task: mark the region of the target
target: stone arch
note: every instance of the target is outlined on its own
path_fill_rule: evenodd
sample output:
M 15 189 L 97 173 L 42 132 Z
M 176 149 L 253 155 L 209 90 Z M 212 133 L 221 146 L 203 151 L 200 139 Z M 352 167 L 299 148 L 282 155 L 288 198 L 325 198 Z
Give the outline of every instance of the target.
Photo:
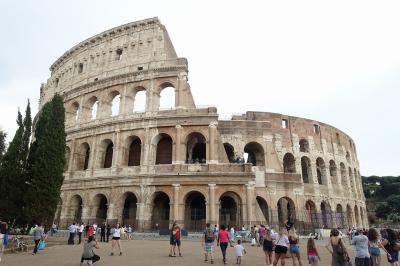
M 351 206 L 348 204 L 347 203 L 346 209 L 346 213 L 347 223 L 348 227 L 352 227 L 353 225 L 353 215 Z
M 157 136 L 156 136 L 154 140 L 156 143 L 156 153 L 155 164 L 172 164 L 172 163 L 173 141 L 170 135 L 169 135 L 165 133 L 162 133 Z
M 309 144 L 308 140 L 304 139 L 300 139 L 299 143 L 300 151 L 300 152 L 304 152 L 307 153 L 311 150 L 309 148 Z
M 109 114 L 110 112 L 110 116 L 118 116 L 120 112 L 121 98 L 121 96 L 119 92 L 117 91 L 113 91 L 109 93 L 109 98 L 110 104 L 109 102 L 110 107 Z
M 316 205 L 312 200 L 307 200 L 305 205 L 306 209 L 306 222 L 310 224 L 313 229 L 317 227 L 318 227 L 319 223 L 318 221 L 318 217 Z
M 350 186 L 348 184 L 347 174 L 346 173 L 346 168 L 343 162 L 340 163 L 341 180 L 342 185 L 345 185 L 346 187 Z
M 263 198 L 259 196 L 257 196 L 256 199 L 258 206 L 260 209 L 262 213 L 264 218 L 267 223 L 267 225 L 270 221 L 269 209 L 267 201 Z
M 293 223 L 296 221 L 296 210 L 294 202 L 291 198 L 287 197 L 282 197 L 278 200 L 277 204 L 278 214 L 279 227 L 283 227 L 286 221 L 289 221 Z
M 346 160 L 349 165 L 351 162 L 351 157 L 349 152 L 347 150 L 346 155 Z
M 337 204 L 336 209 L 336 226 L 339 228 L 344 228 L 346 227 L 345 216 L 344 211 L 343 213 L 343 208 L 341 204 Z
M 283 158 L 283 167 L 284 173 L 296 173 L 296 170 L 295 159 L 292 153 L 286 153 Z
M 247 162 L 245 163 L 250 163 L 254 166 L 264 166 L 265 164 L 265 159 L 264 150 L 262 146 L 262 145 L 256 142 L 250 142 L 246 144 L 244 148 L 244 152 L 248 154 Z
M 332 160 L 330 160 L 329 163 L 329 169 L 331 180 L 332 183 L 334 184 L 338 184 L 337 174 L 337 170 L 336 163 Z
M 191 132 L 186 138 L 186 162 L 189 163 L 206 163 L 206 139 L 203 134 L 202 134 L 198 132 Z
M 361 224 L 364 229 L 366 227 L 365 222 L 364 215 L 364 211 L 362 207 L 360 205 L 360 218 L 361 222 L 360 220 L 360 226 Z
M 91 150 L 90 145 L 86 142 L 84 142 L 80 144 L 79 148 L 76 153 L 76 170 L 80 171 L 88 169 L 90 157 Z
M 145 87 L 141 86 L 138 86 L 133 89 L 132 96 L 132 108 L 133 112 L 142 112 L 146 111 L 147 92 L 147 90 Z
M 142 143 L 140 138 L 136 136 L 130 136 L 128 139 L 128 144 L 127 165 L 130 166 L 139 166 L 141 163 L 141 150 Z
M 135 229 L 137 226 L 137 216 L 136 218 L 137 208 L 138 199 L 134 192 L 126 191 L 122 196 L 121 204 L 122 216 L 122 224 L 127 226 L 130 225 L 134 226 Z
M 101 193 L 98 194 L 97 193 L 93 199 L 92 204 L 93 216 L 98 224 L 101 224 L 107 220 L 108 204 L 109 204 L 108 201 L 107 197 L 103 194 Z
M 360 224 L 360 219 L 358 207 L 356 204 L 354 207 L 354 214 L 357 228 L 358 227 L 360 227 L 361 223 Z
M 101 168 L 110 168 L 113 164 L 113 153 L 114 145 L 111 139 L 104 139 L 100 144 L 98 152 L 99 158 L 98 167 Z
M 154 229 L 168 229 L 170 220 L 170 199 L 168 195 L 164 192 L 158 191 L 153 194 L 152 199 L 153 197 L 152 204 L 152 220 L 151 218 L 152 223 L 151 227 Z
M 320 208 L 321 208 L 322 227 L 326 229 L 331 228 L 332 228 L 332 215 L 331 208 L 330 204 L 326 201 L 322 201 L 321 204 Z
M 311 161 L 310 160 L 307 156 L 303 156 L 301 159 L 302 176 L 304 184 L 305 183 L 312 183 L 313 178 L 312 177 Z
M 71 154 L 71 151 L 69 147 L 67 146 L 66 145 L 65 152 L 65 157 L 64 172 L 68 171 L 69 167 L 69 163 Z
M 184 219 L 185 229 L 193 231 L 199 231 L 197 232 L 203 231 L 206 220 L 206 198 L 201 192 L 197 191 L 191 191 L 186 194 L 184 202 L 185 206 L 185 214 Z
M 94 120 L 98 118 L 99 117 L 98 113 L 99 105 L 99 99 L 95 96 L 91 96 L 86 102 L 85 107 L 88 107 L 86 108 L 85 109 L 85 113 L 83 113 L 84 120 L 87 121 Z
M 80 106 L 78 102 L 75 101 L 68 105 L 68 106 L 66 109 L 66 120 L 68 125 L 72 125 L 76 124 L 78 119 L 80 110 Z
M 69 217 L 72 221 L 67 221 L 69 222 L 73 222 L 73 221 L 81 223 L 82 221 L 82 216 L 83 204 L 83 200 L 81 196 L 77 194 L 76 194 L 72 196 L 69 201 L 69 208 L 68 215 Z
M 318 157 L 316 161 L 316 167 L 318 183 L 321 185 L 327 185 L 327 179 L 326 168 L 324 160 L 320 157 Z
M 234 163 L 235 161 L 235 156 L 234 147 L 230 144 L 228 143 L 224 143 L 224 148 L 228 159 L 230 163 Z
M 219 217 L 219 224 L 221 225 L 232 226 L 236 228 L 240 227 L 242 224 L 242 201 L 240 196 L 236 193 L 231 191 L 227 191 L 220 196 L 219 200 L 220 204 Z
M 159 110 L 166 109 L 171 109 L 175 108 L 176 104 L 176 91 L 175 87 L 172 83 L 168 82 L 167 82 L 160 84 L 159 103 Z

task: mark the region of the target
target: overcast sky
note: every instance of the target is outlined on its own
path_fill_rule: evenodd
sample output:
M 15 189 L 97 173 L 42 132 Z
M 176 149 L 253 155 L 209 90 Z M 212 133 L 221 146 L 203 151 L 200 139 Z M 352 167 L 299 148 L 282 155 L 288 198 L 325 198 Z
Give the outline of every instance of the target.
M 60 56 L 71 47 L 89 37 L 116 26 L 138 20 L 157 16 L 166 27 L 179 56 L 189 58 L 189 81 L 197 105 L 216 105 L 221 118 L 229 118 L 232 113 L 241 113 L 247 110 L 268 111 L 309 118 L 330 124 L 344 131 L 353 138 L 357 146 L 362 175 L 400 175 L 400 125 L 399 121 L 400 87 L 400 2 L 374 1 L 224 1 L 149 1 L 82 1 L 0 0 L 0 34 L 0 125 L 9 135 L 10 141 L 16 129 L 15 119 L 18 108 L 25 109 L 27 98 L 31 100 L 33 112 L 37 111 L 40 84 L 50 76 L 49 67 Z

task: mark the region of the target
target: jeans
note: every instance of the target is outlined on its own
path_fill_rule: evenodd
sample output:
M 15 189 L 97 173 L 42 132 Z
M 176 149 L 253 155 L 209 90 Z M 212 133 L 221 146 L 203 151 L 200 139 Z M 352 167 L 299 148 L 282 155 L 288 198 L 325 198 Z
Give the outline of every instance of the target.
M 74 241 L 75 233 L 70 233 L 69 237 L 68 242 L 69 245 L 73 245 L 74 243 Z
M 105 233 L 101 233 L 101 238 L 100 242 L 105 242 Z M 107 242 L 108 242 L 108 241 L 107 240 Z
M 32 252 L 36 254 L 38 250 L 38 245 L 40 241 L 40 239 L 36 240 L 34 240 L 35 244 L 34 251 Z
M 361 258 L 357 258 L 356 256 L 355 261 L 355 265 L 358 266 L 371 266 L 371 261 L 370 257 Z
M 78 244 L 81 244 L 82 232 L 78 232 Z
M 220 243 L 220 247 L 224 260 L 226 257 L 226 250 L 228 246 L 228 243 Z

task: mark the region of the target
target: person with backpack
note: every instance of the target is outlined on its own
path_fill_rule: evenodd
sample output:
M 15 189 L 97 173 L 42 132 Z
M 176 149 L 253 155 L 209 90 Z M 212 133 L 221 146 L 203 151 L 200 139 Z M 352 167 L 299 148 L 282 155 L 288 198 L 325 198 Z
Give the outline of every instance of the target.
M 205 259 L 204 261 L 207 262 L 208 260 L 208 256 L 210 257 L 210 261 L 212 265 L 214 262 L 214 256 L 213 251 L 214 247 L 215 235 L 212 228 L 211 227 L 210 223 L 207 223 L 206 226 L 203 236 L 202 244 L 204 249 Z

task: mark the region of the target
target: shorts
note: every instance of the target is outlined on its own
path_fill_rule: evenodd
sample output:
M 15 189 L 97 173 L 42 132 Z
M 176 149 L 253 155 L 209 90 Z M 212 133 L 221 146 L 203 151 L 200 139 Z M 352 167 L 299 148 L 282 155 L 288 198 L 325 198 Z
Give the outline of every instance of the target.
M 213 252 L 214 244 L 213 242 L 205 242 L 204 249 L 205 253 L 211 253 Z
M 393 252 L 389 252 L 389 253 L 391 257 L 390 261 L 388 257 L 388 262 L 391 263 L 397 262 L 399 259 L 399 252 L 395 251 Z
M 318 262 L 318 256 L 312 255 L 308 256 L 309 263 L 310 262 Z
M 112 240 L 120 240 L 120 237 L 113 237 Z
M 295 254 L 299 254 L 299 246 L 296 244 L 291 244 L 289 249 L 290 253 Z
M 181 240 L 179 239 L 178 238 L 175 242 L 177 246 L 181 246 Z
M 371 255 L 374 256 L 380 256 L 380 249 L 377 247 L 370 247 L 370 248 L 369 250 Z
M 288 249 L 287 247 L 278 245 L 275 247 L 275 253 L 278 254 L 286 254 Z
M 264 240 L 263 245 L 263 250 L 267 252 L 272 252 L 273 250 L 273 245 L 272 241 L 266 240 Z

